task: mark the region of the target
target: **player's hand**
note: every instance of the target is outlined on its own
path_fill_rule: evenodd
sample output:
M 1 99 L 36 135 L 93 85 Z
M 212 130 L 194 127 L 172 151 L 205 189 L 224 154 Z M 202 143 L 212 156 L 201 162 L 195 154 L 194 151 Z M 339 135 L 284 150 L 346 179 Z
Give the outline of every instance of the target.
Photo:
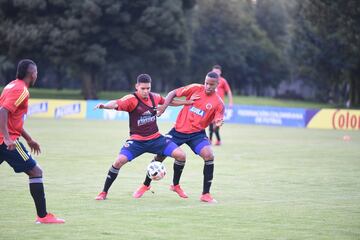
M 215 125 L 216 127 L 220 127 L 224 124 L 224 120 L 222 119 L 217 120 L 215 121 Z
M 99 109 L 104 109 L 105 107 L 106 106 L 102 103 L 97 104 L 94 108 L 94 110 Z
M 27 140 L 27 143 L 29 146 L 31 150 L 31 152 L 35 154 L 35 155 L 39 155 L 41 152 L 40 146 L 37 142 L 33 140 L 29 140 L 28 142 Z
M 8 148 L 6 149 L 11 151 L 15 149 L 16 147 L 16 146 L 15 142 L 9 139 L 4 139 L 4 143 L 5 143 L 7 147 Z
M 165 109 L 164 105 L 160 105 L 162 106 L 158 106 L 157 109 L 157 117 L 159 117 L 164 113 Z

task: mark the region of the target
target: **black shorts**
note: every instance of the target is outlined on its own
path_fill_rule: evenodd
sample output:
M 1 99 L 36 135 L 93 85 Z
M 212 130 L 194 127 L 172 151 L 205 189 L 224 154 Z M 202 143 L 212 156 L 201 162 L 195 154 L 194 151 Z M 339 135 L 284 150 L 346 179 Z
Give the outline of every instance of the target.
M 5 143 L 1 144 L 0 147 L 0 164 L 4 161 L 5 161 L 13 168 L 16 173 L 25 172 L 29 171 L 30 170 L 35 167 L 36 163 L 36 161 L 32 158 L 31 154 L 27 151 L 23 144 L 17 140 L 15 141 L 16 147 L 16 149 L 11 151 L 7 149 L 7 147 Z

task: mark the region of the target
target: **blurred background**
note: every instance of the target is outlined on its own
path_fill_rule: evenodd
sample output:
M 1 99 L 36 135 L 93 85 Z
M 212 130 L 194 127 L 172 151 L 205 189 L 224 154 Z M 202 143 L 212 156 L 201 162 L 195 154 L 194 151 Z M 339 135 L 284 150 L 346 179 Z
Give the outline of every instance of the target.
M 166 92 L 176 87 L 190 83 L 202 83 L 205 75 L 215 63 L 223 66 L 223 75 L 228 81 L 235 95 L 252 96 L 264 96 L 285 99 L 293 99 L 327 103 L 343 107 L 360 107 L 360 0 L 229 0 L 225 1 L 205 0 L 0 0 L 0 81 L 1 87 L 15 78 L 16 63 L 23 58 L 31 58 L 38 64 L 39 76 L 36 87 L 50 89 L 78 89 L 84 99 L 98 99 L 101 92 L 108 91 L 133 91 L 136 76 L 141 73 L 149 73 L 153 78 L 153 91 Z

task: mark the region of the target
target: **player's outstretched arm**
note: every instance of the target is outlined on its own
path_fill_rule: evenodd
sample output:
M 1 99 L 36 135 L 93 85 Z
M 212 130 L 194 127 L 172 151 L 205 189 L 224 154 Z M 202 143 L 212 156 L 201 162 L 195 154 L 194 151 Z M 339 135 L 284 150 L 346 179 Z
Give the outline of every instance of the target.
M 195 94 L 194 95 L 193 94 L 189 100 L 173 99 L 171 103 L 168 105 L 172 106 L 175 106 L 190 105 L 194 103 L 194 102 L 200 98 L 200 96 Z
M 114 109 L 118 108 L 118 105 L 116 100 L 112 100 L 106 103 L 101 103 L 97 104 L 94 108 L 94 110 L 99 109 Z
M 170 92 L 169 92 L 166 97 L 165 100 L 164 104 L 158 107 L 157 112 L 157 116 L 159 117 L 164 113 L 166 109 L 170 104 L 173 100 L 176 95 L 176 91 L 174 90 Z
M 31 137 L 28 132 L 24 129 L 22 129 L 21 135 L 27 142 L 27 143 L 29 146 L 31 150 L 31 152 L 32 152 L 37 155 L 41 153 L 40 145 L 34 140 Z

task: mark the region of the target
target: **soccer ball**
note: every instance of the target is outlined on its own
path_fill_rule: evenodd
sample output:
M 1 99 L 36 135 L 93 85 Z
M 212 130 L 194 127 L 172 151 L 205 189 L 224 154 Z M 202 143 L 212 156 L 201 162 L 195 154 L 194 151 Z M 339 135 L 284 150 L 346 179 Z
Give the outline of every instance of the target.
M 150 163 L 147 168 L 147 176 L 153 180 L 157 181 L 162 179 L 166 174 L 166 170 L 164 165 L 160 162 L 156 161 L 154 161 Z

